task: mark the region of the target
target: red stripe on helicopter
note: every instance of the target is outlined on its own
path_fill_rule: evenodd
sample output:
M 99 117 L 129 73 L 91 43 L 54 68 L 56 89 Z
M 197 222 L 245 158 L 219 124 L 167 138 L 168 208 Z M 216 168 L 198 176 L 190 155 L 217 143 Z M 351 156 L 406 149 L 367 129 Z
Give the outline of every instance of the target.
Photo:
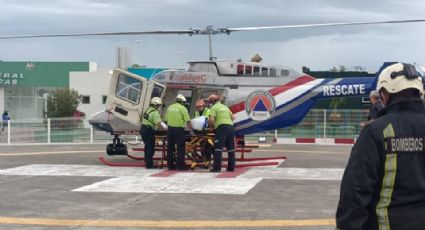
M 295 87 L 306 83 L 311 81 L 316 80 L 316 79 L 308 75 L 304 75 L 304 76 L 298 78 L 292 81 L 280 86 L 278 86 L 269 90 L 268 92 L 274 96 L 275 96 L 282 93 Z M 245 102 L 243 101 L 239 103 L 231 106 L 230 109 L 234 114 L 239 112 L 245 109 Z

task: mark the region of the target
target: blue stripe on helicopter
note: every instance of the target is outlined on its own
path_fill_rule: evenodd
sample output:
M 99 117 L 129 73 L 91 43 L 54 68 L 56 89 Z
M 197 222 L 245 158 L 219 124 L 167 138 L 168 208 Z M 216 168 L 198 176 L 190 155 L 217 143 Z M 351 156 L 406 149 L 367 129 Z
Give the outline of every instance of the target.
M 335 79 L 324 79 L 322 82 L 313 87 L 308 90 L 307 90 L 298 96 L 287 102 L 276 106 L 275 111 L 275 113 L 282 108 L 292 103 L 302 97 L 306 95 L 323 85 Z M 254 121 L 250 118 L 247 119 L 236 123 L 234 124 L 237 125 L 243 125 L 252 121 Z M 306 85 L 308 85 L 307 83 Z M 302 86 L 301 84 L 300 86 Z
M 254 122 L 252 125 L 245 128 L 237 129 L 236 132 L 238 135 L 242 135 L 281 128 L 293 125 L 299 123 L 314 104 L 316 100 L 322 98 L 346 96 L 359 95 L 367 94 L 374 89 L 376 84 L 376 77 L 364 77 L 362 78 L 348 78 L 340 79 L 337 83 L 328 84 L 329 82 L 339 80 L 337 79 L 326 79 L 318 85 L 308 90 L 302 94 L 288 102 L 281 105 L 277 106 L 275 113 L 272 118 L 264 121 L 254 121 L 250 118 L 235 124 L 236 126 L 246 125 L 250 122 Z M 320 87 L 324 88 L 317 90 Z M 289 107 L 293 106 L 293 108 Z

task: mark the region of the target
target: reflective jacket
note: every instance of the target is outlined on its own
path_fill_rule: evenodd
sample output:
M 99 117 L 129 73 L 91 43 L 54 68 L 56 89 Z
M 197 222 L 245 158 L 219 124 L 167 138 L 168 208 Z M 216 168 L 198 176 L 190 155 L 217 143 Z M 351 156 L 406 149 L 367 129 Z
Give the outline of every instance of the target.
M 209 118 L 210 113 L 210 109 L 208 108 L 204 108 L 204 111 L 203 109 L 201 115 L 199 111 L 196 111 L 194 117 L 196 118 L 200 116 L 205 116 L 205 118 Z
M 345 170 L 341 184 L 340 198 L 336 215 L 337 229 L 349 230 L 354 229 L 373 229 L 400 230 L 425 229 L 425 121 L 425 107 L 422 100 L 414 98 L 409 98 L 392 103 L 379 112 L 380 117 L 363 128 L 352 150 L 348 164 Z

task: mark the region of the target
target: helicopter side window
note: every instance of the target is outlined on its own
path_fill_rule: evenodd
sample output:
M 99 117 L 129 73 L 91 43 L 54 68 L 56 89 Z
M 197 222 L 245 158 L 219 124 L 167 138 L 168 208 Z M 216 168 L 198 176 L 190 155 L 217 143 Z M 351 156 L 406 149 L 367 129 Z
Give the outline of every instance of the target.
M 252 66 L 245 66 L 245 75 L 252 75 Z
M 193 72 L 207 72 L 218 73 L 218 71 L 215 65 L 210 63 L 191 63 L 188 69 L 188 71 Z
M 151 94 L 151 98 L 156 97 L 161 97 L 162 91 L 163 93 L 164 88 L 159 85 L 155 84 Z
M 253 69 L 253 75 L 256 76 L 260 76 L 260 67 L 258 66 L 254 66 Z
M 261 75 L 264 76 L 268 76 L 268 68 L 264 67 L 262 67 L 261 70 Z
M 123 74 L 119 74 L 118 80 L 116 88 L 116 96 L 128 101 L 129 101 L 135 104 L 138 104 L 140 99 L 140 94 L 142 87 L 142 82 L 134 78 L 132 78 Z
M 289 70 L 283 69 L 281 70 L 281 74 L 279 75 L 284 76 L 289 76 Z
M 237 67 L 237 75 L 243 75 L 244 73 L 244 65 L 240 64 L 238 64 Z

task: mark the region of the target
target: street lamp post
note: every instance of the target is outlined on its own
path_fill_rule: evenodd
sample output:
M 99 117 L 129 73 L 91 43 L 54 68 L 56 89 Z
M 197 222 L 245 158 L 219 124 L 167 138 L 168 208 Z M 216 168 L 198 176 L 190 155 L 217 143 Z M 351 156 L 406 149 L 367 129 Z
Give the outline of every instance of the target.
M 134 59 L 134 64 L 137 64 L 141 66 L 141 64 L 139 64 L 137 59 L 138 59 L 137 55 L 138 51 L 138 44 L 141 44 L 142 42 L 142 40 L 136 40 L 135 42 L 134 57 L 135 61 Z

